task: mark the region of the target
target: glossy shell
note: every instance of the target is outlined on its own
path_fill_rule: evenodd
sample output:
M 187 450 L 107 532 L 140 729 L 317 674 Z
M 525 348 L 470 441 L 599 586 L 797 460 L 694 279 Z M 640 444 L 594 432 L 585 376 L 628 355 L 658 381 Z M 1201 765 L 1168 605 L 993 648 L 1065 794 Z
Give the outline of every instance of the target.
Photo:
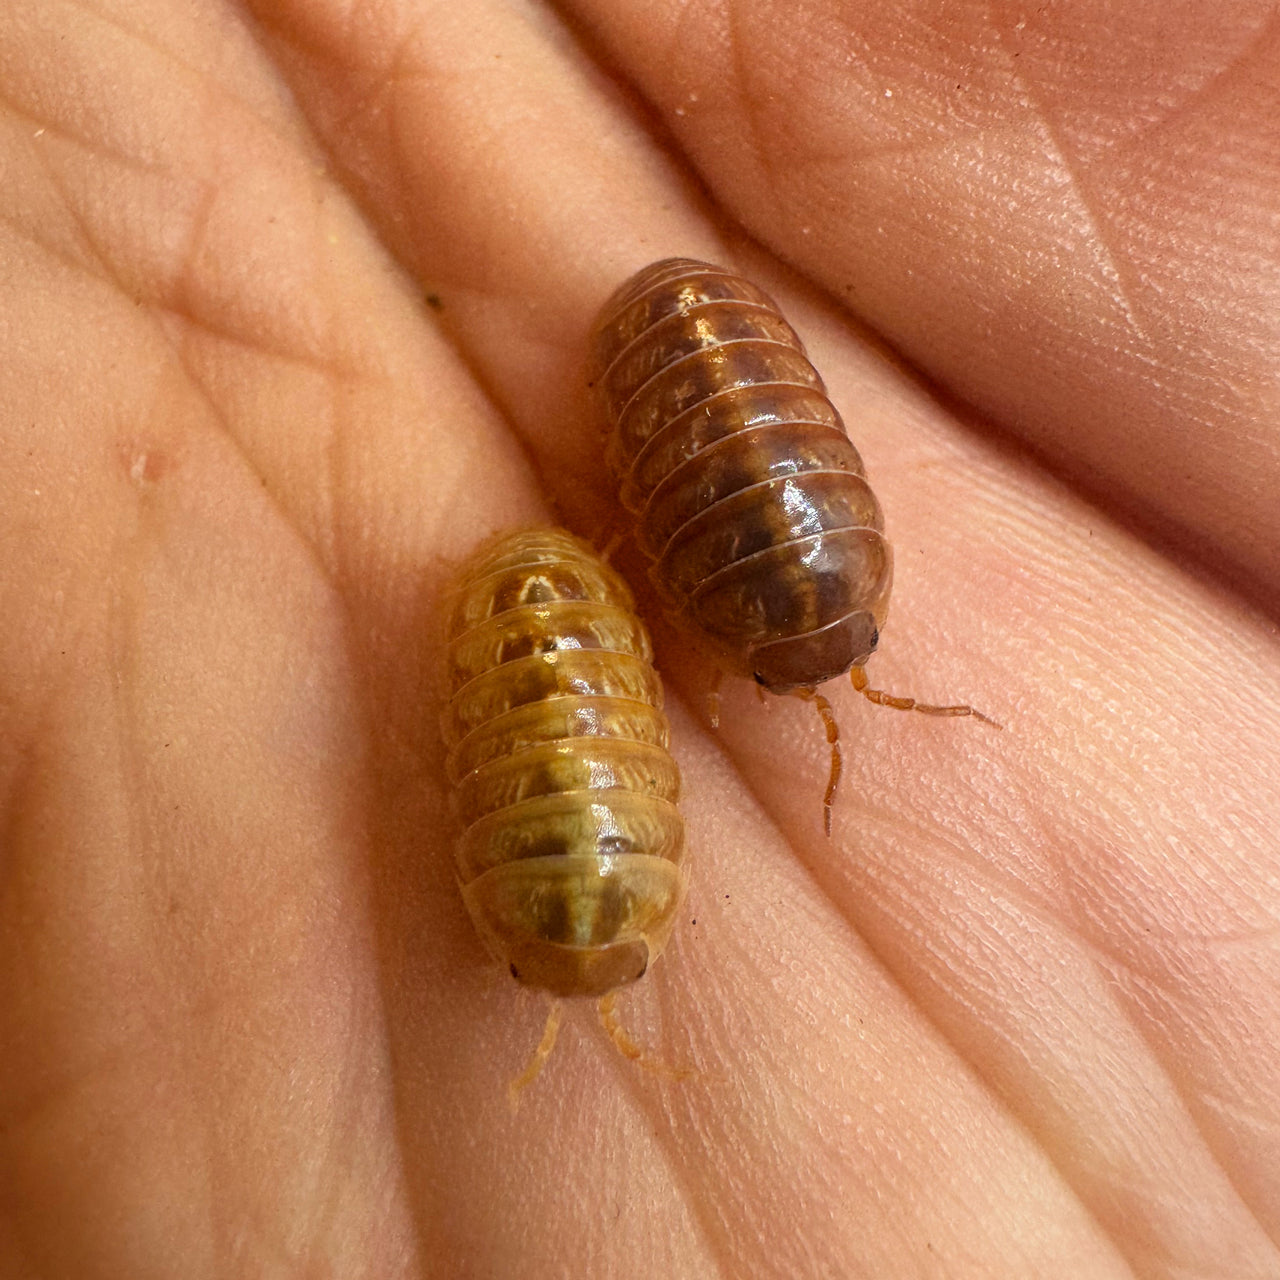
M 651 578 L 672 618 L 698 636 L 722 666 L 779 693 L 814 686 L 864 663 L 874 650 L 887 609 L 892 569 L 880 508 L 865 478 L 862 463 L 801 344 L 770 298 L 749 282 L 719 267 L 686 258 L 656 262 L 623 285 L 604 307 L 595 332 L 592 378 L 610 433 L 606 456 L 624 505 L 636 518 L 640 546 L 652 559 Z
M 683 896 L 683 824 L 676 806 L 680 775 L 667 750 L 668 728 L 648 637 L 622 581 L 589 547 L 560 530 L 535 530 L 506 536 L 482 548 L 461 570 L 451 614 L 447 656 L 450 699 L 443 721 L 448 770 L 463 831 L 455 859 L 464 898 L 481 937 L 521 982 L 562 995 L 598 996 L 638 979 L 664 947 Z

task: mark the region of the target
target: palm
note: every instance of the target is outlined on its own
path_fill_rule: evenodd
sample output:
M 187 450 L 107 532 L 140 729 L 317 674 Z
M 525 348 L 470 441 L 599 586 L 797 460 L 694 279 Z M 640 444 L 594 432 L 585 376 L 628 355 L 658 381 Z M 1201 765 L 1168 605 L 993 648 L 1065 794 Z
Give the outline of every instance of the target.
M 255 15 L 152 1 L 108 10 L 22 5 L 0 22 L 5 71 L 3 696 L 5 707 L 0 1123 L 6 1275 L 200 1274 L 769 1275 L 1275 1275 L 1279 1041 L 1276 691 L 1276 530 L 1274 185 L 1258 180 L 1274 128 L 1256 85 L 1276 71 L 1261 12 L 1213 35 L 1160 23 L 1168 67 L 1124 63 L 1149 34 L 996 10 L 991 31 L 877 19 L 789 28 L 790 5 L 736 6 L 721 40 L 714 16 L 627 15 L 581 0 L 574 21 L 598 67 L 549 12 L 494 5 L 259 3 Z M 932 700 L 973 700 L 1005 731 L 881 711 L 838 691 L 847 770 L 830 842 L 820 832 L 825 759 L 812 713 L 729 686 L 719 735 L 701 723 L 706 671 L 659 627 L 695 862 L 687 921 L 622 1015 L 647 1045 L 702 1072 L 679 1084 L 631 1069 L 581 1017 L 514 1119 L 503 1090 L 536 1039 L 544 1014 L 482 955 L 452 884 L 440 756 L 437 599 L 452 564 L 487 531 L 554 517 L 596 534 L 610 521 L 580 372 L 592 310 L 626 273 L 671 252 L 735 260 L 790 310 L 864 454 L 896 547 L 899 581 L 875 682 Z M 780 264 L 785 258 L 855 310 L 986 423 L 930 391 Z M 686 156 L 665 157 L 612 77 L 631 77 Z M 995 432 L 1023 433 L 1087 499 Z M 773 260 L 728 229 L 736 220 L 781 256 Z

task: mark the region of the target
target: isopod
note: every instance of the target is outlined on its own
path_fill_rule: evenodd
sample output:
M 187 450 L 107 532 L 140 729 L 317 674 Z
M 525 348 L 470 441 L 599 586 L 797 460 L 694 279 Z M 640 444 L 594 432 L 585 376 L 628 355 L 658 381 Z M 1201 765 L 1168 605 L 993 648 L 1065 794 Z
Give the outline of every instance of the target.
M 447 772 L 463 832 L 456 849 L 456 869 L 466 907 L 489 951 L 522 983 L 557 995 L 598 997 L 601 1019 L 617 1046 L 633 1058 L 641 1055 L 613 1018 L 612 993 L 642 976 L 669 939 L 684 892 L 684 827 L 677 805 L 681 779 L 670 753 L 660 678 L 653 667 L 651 643 L 623 581 L 589 546 L 561 530 L 541 529 L 505 535 L 481 547 L 459 571 L 446 648 L 449 700 L 442 720 Z M 553 1044 L 559 1006 L 554 1004 L 544 1040 L 516 1090 L 535 1075 Z
M 863 463 L 802 344 L 773 301 L 755 285 L 722 267 L 675 257 L 648 266 L 620 287 L 604 306 L 594 331 L 591 378 L 609 431 L 605 457 L 650 565 L 650 578 L 672 622 L 695 635 L 722 671 L 752 677 L 767 692 L 796 694 L 816 703 L 832 747 L 832 768 L 824 803 L 826 827 L 841 768 L 834 716 L 816 686 L 849 671 L 858 690 L 877 703 L 939 715 L 981 715 L 968 706 L 930 706 L 868 688 L 864 669 L 885 623 L 892 581 L 892 557 L 879 504 L 866 479 Z

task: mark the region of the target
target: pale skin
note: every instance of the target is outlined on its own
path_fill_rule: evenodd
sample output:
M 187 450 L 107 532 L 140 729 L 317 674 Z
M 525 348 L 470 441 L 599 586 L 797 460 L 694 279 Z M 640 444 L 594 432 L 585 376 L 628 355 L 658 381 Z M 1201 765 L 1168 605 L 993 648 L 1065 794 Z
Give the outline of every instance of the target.
M 1274 6 L 792 5 L 286 0 L 252 5 L 49 1 L 0 15 L 1 430 L 0 1273 L 6 1276 L 1274 1276 L 1280 1272 L 1280 756 L 1278 271 Z M 513 1118 L 505 1090 L 538 1041 L 547 1011 L 483 953 L 456 894 L 439 740 L 438 603 L 451 566 L 492 530 L 555 519 L 605 543 L 614 530 L 581 368 L 594 309 L 636 267 L 675 253 L 725 260 L 762 282 L 794 319 L 865 457 L 898 556 L 895 595 L 871 683 L 930 702 L 972 702 L 1004 727 L 898 713 L 828 685 L 846 754 L 830 840 L 821 830 L 827 747 L 813 709 L 725 681 L 718 733 L 706 723 L 707 668 L 668 627 L 654 626 L 686 792 L 692 889 L 671 946 L 617 1013 L 645 1049 L 698 1075 L 646 1073 L 613 1050 L 588 1007 L 568 1007 L 558 1047 Z

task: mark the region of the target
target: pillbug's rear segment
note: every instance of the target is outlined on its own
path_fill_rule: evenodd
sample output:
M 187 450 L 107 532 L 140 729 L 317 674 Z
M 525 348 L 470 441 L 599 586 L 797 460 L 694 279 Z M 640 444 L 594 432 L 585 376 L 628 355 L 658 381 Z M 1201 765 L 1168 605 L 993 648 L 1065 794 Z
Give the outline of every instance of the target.
M 813 687 L 864 663 L 874 650 L 887 609 L 893 570 L 879 506 L 865 479 L 862 463 L 798 338 L 769 298 L 749 282 L 721 268 L 688 259 L 668 259 L 648 267 L 623 286 L 604 307 L 595 335 L 593 380 L 611 431 L 607 454 L 624 506 L 636 517 L 639 545 L 653 560 L 651 577 L 673 619 L 698 634 L 724 669 L 754 678 L 773 693 Z
M 599 996 L 638 979 L 665 945 L 683 895 L 683 824 L 676 807 L 680 776 L 667 750 L 668 730 L 647 632 L 634 614 L 626 585 L 585 544 L 561 531 L 538 529 L 504 537 L 484 547 L 463 567 L 451 616 L 448 652 L 450 699 L 443 721 L 448 773 L 465 830 L 455 857 L 464 898 L 481 937 L 521 982 L 561 995 Z

